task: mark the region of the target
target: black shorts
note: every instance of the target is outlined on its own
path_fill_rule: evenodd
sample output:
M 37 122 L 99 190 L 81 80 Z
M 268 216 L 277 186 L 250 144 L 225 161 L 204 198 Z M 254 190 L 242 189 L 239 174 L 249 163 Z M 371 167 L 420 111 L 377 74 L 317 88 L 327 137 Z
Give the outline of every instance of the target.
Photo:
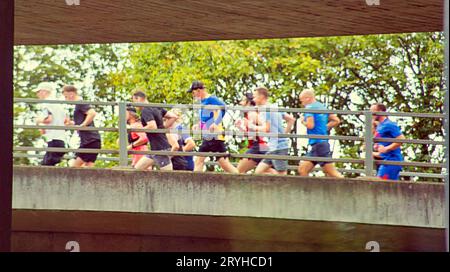
M 184 157 L 180 156 L 173 156 L 171 159 L 172 164 L 173 166 L 173 170 L 188 170 L 188 163 L 186 159 Z
M 63 152 L 46 152 L 46 153 L 41 164 L 41 165 L 46 166 L 54 166 L 59 163 L 62 159 L 65 153 Z M 60 140 L 53 140 L 47 143 L 48 147 L 59 148 L 65 148 L 65 144 L 64 141 Z
M 218 140 L 204 140 L 202 143 L 202 144 L 199 149 L 199 152 L 208 152 L 221 153 L 225 153 L 227 152 L 227 148 L 224 141 Z M 215 159 L 216 161 L 220 159 L 221 158 L 226 158 L 230 156 L 227 154 L 223 156 L 215 157 Z
M 75 156 L 80 158 L 85 162 L 95 162 L 97 158 L 98 154 L 99 153 L 76 153 Z M 95 141 L 85 144 L 81 144 L 79 148 L 82 149 L 101 149 L 101 141 L 99 140 L 95 140 Z
M 247 154 L 254 154 L 263 155 L 267 153 L 267 151 L 262 151 L 260 148 L 259 143 L 255 143 L 244 153 Z M 251 160 L 259 164 L 259 162 L 263 159 L 253 158 L 248 159 Z
M 330 144 L 327 142 L 319 142 L 310 146 L 311 149 L 310 150 L 306 155 L 308 157 L 330 157 L 331 159 L 332 155 L 330 149 Z M 318 164 L 321 166 L 325 166 L 323 165 L 327 164 L 332 162 L 321 162 L 311 161 L 314 165 Z

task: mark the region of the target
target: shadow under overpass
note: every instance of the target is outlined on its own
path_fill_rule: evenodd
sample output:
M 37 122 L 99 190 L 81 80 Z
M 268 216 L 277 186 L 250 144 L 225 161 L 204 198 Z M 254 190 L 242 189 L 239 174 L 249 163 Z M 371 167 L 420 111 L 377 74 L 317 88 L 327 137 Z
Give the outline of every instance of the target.
M 227 216 L 215 216 L 119 212 L 34 210 L 16 209 L 13 213 L 12 251 L 21 252 L 33 251 L 44 252 L 64 252 L 68 241 L 77 241 L 82 252 L 124 252 L 128 251 L 139 252 L 237 252 L 279 252 L 283 251 L 294 252 L 319 252 L 366 251 L 366 244 L 370 241 L 379 242 L 381 252 L 398 251 L 445 251 L 445 229 L 334 222 Z

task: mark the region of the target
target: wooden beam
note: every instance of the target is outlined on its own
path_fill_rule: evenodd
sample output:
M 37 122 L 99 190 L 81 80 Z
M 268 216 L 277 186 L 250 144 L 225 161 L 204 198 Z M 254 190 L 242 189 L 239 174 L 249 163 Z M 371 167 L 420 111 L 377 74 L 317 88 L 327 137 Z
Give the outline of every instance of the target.
M 13 121 L 13 52 L 14 14 L 14 0 L 2 0 L 0 3 L 0 92 L 0 149 L 0 252 L 9 252 L 11 245 L 11 229 L 12 207 L 12 143 Z
M 80 5 L 67 5 L 66 0 L 16 0 L 16 21 L 15 44 L 67 44 L 135 42 L 181 41 L 299 37 L 419 32 L 443 31 L 443 0 L 379 0 L 380 5 L 368 5 L 367 2 L 377 2 L 372 0 L 325 0 L 321 1 L 299 0 L 230 0 L 226 1 L 204 0 L 116 0 L 112 1 L 96 0 L 80 0 Z

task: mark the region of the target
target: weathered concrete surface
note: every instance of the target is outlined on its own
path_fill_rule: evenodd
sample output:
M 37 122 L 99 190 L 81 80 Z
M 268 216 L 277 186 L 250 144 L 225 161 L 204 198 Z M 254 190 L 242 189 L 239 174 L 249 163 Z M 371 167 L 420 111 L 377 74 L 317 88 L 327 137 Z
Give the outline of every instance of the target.
M 266 252 L 288 251 L 293 252 L 318 251 L 327 251 L 340 252 L 345 251 L 360 252 L 367 251 L 365 246 L 368 241 L 378 241 L 381 252 L 418 251 L 445 251 L 445 230 L 441 229 L 331 222 L 277 219 L 238 217 L 138 213 L 37 210 L 14 210 L 13 215 L 13 223 L 12 250 L 18 252 L 28 251 L 63 252 L 68 241 L 78 241 L 81 251 L 181 251 L 196 252 L 220 251 L 233 252 L 237 251 Z
M 213 216 L 234 216 L 326 221 L 435 228 L 444 228 L 444 184 L 356 180 L 339 180 L 324 178 L 313 178 L 219 174 L 211 173 L 170 172 L 136 172 L 131 170 L 77 169 L 32 167 L 14 167 L 14 182 L 13 205 L 14 209 L 102 211 L 202 215 Z

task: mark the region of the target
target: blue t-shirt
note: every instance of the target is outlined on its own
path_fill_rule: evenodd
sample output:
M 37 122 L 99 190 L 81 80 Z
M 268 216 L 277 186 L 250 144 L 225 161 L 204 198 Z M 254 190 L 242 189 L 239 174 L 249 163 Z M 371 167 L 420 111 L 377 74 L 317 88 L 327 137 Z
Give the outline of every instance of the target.
M 312 134 L 317 135 L 328 135 L 328 131 L 327 126 L 329 118 L 328 119 L 329 115 L 326 113 L 306 113 L 304 114 L 305 122 L 308 117 L 313 117 L 314 119 L 314 128 L 312 129 L 307 129 L 307 133 L 308 135 Z M 317 101 L 316 102 L 306 105 L 306 109 L 322 110 L 326 110 L 326 107 L 321 103 Z M 312 139 L 310 138 L 308 142 L 311 145 L 321 142 L 328 142 L 328 140 L 326 139 Z
M 182 151 L 182 146 L 183 148 L 186 144 L 186 140 L 192 138 L 190 134 L 188 133 L 182 132 L 185 129 L 181 124 L 176 127 L 176 130 L 181 131 L 181 137 L 178 139 L 178 143 L 180 147 L 180 151 Z M 194 168 L 194 163 L 193 156 L 184 156 L 184 157 L 188 164 L 188 170 L 191 170 L 191 172 Z
M 261 114 L 262 123 L 269 122 L 270 126 L 270 130 L 269 133 L 278 133 L 276 134 L 284 133 L 283 122 L 283 117 L 287 113 L 274 111 L 270 111 L 270 107 L 263 109 L 266 110 L 265 114 Z M 289 147 L 289 138 L 273 137 L 269 137 L 268 145 L 269 151 L 273 151 L 277 150 L 288 149 Z
M 200 113 L 201 127 L 202 130 L 209 130 L 209 127 L 214 123 L 219 126 L 219 131 L 223 131 L 222 120 L 225 114 L 225 109 L 220 110 L 204 109 L 200 109 Z M 225 106 L 225 103 L 214 95 L 212 95 L 200 101 L 202 105 L 210 105 Z M 209 140 L 212 138 L 219 140 L 225 140 L 224 136 L 222 135 L 217 136 L 211 135 L 208 136 L 208 133 L 203 133 L 203 138 Z
M 391 121 L 390 119 L 386 118 L 384 121 L 377 126 L 376 131 L 375 138 L 396 138 L 401 135 L 402 135 L 400 128 L 397 124 L 397 123 Z M 395 149 L 385 153 L 381 153 L 380 155 L 383 160 L 396 161 L 403 161 L 403 157 L 401 153 L 401 148 L 399 147 Z M 379 145 L 387 146 L 393 143 L 389 142 L 378 142 Z

